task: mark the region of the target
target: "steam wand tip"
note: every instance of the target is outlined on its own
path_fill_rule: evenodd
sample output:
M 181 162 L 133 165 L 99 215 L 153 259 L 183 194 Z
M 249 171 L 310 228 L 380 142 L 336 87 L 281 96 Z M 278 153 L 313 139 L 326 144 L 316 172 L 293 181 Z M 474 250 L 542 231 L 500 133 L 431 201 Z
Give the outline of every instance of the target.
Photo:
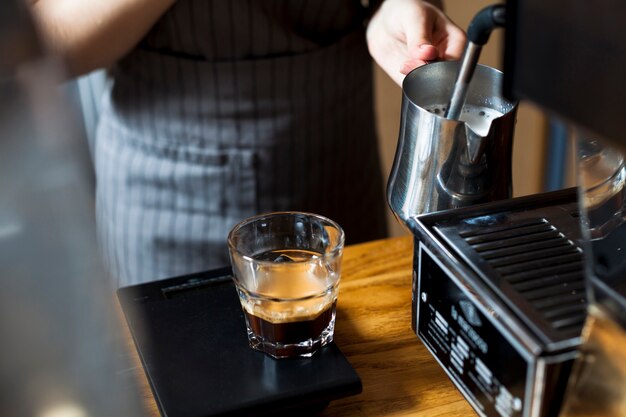
M 454 87 L 452 95 L 444 118 L 454 120 L 458 120 L 466 100 L 470 82 L 477 64 L 483 44 L 486 44 L 494 27 L 502 27 L 505 23 L 505 6 L 501 4 L 486 7 L 479 12 L 472 20 L 468 29 L 468 42 L 466 46 Z

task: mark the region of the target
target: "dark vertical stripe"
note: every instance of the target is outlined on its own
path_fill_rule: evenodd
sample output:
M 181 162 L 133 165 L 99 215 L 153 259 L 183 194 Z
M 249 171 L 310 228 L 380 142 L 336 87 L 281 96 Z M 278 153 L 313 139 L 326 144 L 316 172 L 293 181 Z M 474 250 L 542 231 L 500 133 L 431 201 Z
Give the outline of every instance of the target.
M 186 153 L 187 149 L 190 145 L 188 123 L 188 118 L 186 113 L 185 104 L 188 94 L 185 88 L 184 78 L 182 74 L 182 60 L 176 60 L 175 92 L 169 96 L 177 98 L 179 114 L 177 119 L 179 123 L 176 127 L 176 135 L 173 139 L 182 141 L 183 143 L 179 150 L 171 160 L 173 164 L 171 181 L 173 198 L 172 207 L 172 216 L 170 237 L 176 246 L 173 251 L 173 255 L 171 270 L 178 271 L 180 267 L 180 258 L 176 252 L 188 250 L 188 243 L 189 237 L 184 235 L 184 229 L 178 225 L 178 221 L 185 221 L 188 215 L 184 202 L 185 197 L 186 183 L 189 179 L 188 167 L 185 166 L 185 162 L 180 160 L 182 158 L 181 154 Z M 176 33 L 179 34 L 179 25 L 175 22 Z
M 158 155 L 161 163 L 154 174 L 155 178 L 155 185 L 159 190 L 159 199 L 155 209 L 158 214 L 155 220 L 155 227 L 152 229 L 155 234 L 151 247 L 152 253 L 157 266 L 157 271 L 162 271 L 166 270 L 169 260 L 163 253 L 163 247 L 165 242 L 159 241 L 163 236 L 164 229 L 162 225 L 164 217 L 167 220 L 169 208 L 167 199 L 168 195 L 168 190 L 165 186 L 164 171 L 167 166 L 168 161 L 165 155 Z M 161 124 L 166 123 L 165 115 L 170 114 L 169 104 L 167 99 L 170 95 L 170 89 L 167 81 L 166 64 L 163 58 L 160 61 L 159 70 L 161 77 L 161 81 L 159 84 L 163 87 L 160 89 L 165 95 L 155 100 L 162 104 L 162 110 L 159 114 Z M 163 135 L 163 138 L 166 142 L 172 138 L 171 130 L 171 125 L 168 124 L 159 129 L 159 133 Z M 168 247 L 169 253 L 173 251 L 174 247 Z M 153 277 L 155 279 L 164 277 Z M 166 127 L 169 131 L 164 131 Z
M 222 150 L 224 146 L 223 141 L 223 133 L 222 118 L 220 84 L 221 80 L 219 80 L 216 66 L 212 67 L 213 75 L 214 98 L 216 109 L 215 108 L 214 122 L 217 126 L 217 149 Z M 211 29 L 211 48 L 213 56 L 218 56 L 218 34 L 215 28 L 216 27 L 215 8 L 216 2 L 212 0 L 209 12 L 209 25 Z M 220 180 L 220 184 L 221 196 L 215 196 L 212 198 L 219 198 L 222 202 L 226 202 L 225 195 L 227 191 L 226 187 L 228 186 L 227 179 L 222 176 Z M 211 224 L 207 233 L 207 235 L 215 235 L 215 229 L 219 227 L 219 225 Z M 221 207 L 222 211 L 227 207 Z
M 298 205 L 297 210 L 306 210 L 310 207 L 311 183 L 311 173 L 309 161 L 310 157 L 307 146 L 310 141 L 311 136 L 310 127 L 310 115 L 305 113 L 302 120 L 302 111 L 293 117 L 300 117 L 299 124 L 294 123 L 293 130 L 296 131 L 294 140 L 298 143 L 293 145 L 297 150 L 296 156 L 298 165 L 300 170 L 300 177 L 291 179 L 294 183 L 294 188 L 298 188 L 301 196 Z M 298 85 L 297 94 L 303 96 L 309 89 L 310 78 L 309 59 L 305 59 L 303 68 L 302 62 L 296 67 L 298 72 L 304 72 L 303 76 L 304 80 L 303 85 Z M 305 12 L 308 4 L 308 0 L 300 0 L 300 7 L 297 13 L 295 24 L 296 28 L 300 26 L 305 16 Z M 295 95 L 292 99 L 296 100 Z
M 182 224 L 176 231 L 183 241 L 184 256 L 182 256 L 183 262 L 181 272 L 192 265 L 194 252 L 196 245 L 196 240 L 193 232 L 194 220 L 197 212 L 194 206 L 194 196 L 193 183 L 197 169 L 196 163 L 186 163 L 188 164 L 181 163 L 179 166 L 182 173 L 178 178 L 182 180 L 180 185 L 179 199 L 180 203 L 177 208 L 177 212 L 182 212 L 183 216 L 179 216 L 179 220 Z
M 288 207 L 289 210 L 296 210 L 299 208 L 292 205 L 295 203 L 300 205 L 300 201 L 296 200 L 297 192 L 296 178 L 300 178 L 301 173 L 297 172 L 297 164 L 301 159 L 297 157 L 295 150 L 296 150 L 296 139 L 297 131 L 295 123 L 291 123 L 287 138 L 288 140 L 288 157 L 289 171 L 291 174 L 286 180 L 288 183 L 287 190 L 292 206 Z M 287 88 L 286 93 L 289 101 L 290 117 L 294 118 L 296 114 L 294 103 L 296 99 L 293 92 L 293 82 L 294 60 L 290 58 L 287 68 L 287 80 L 286 84 Z M 293 46 L 293 36 L 287 36 L 287 50 L 292 50 Z
M 237 60 L 232 60 L 231 63 L 233 76 L 232 77 L 232 83 L 234 103 L 234 116 L 236 137 L 234 145 L 239 148 L 240 144 L 241 136 L 240 116 L 239 97 L 240 95 L 238 83 L 238 79 L 240 75 L 237 65 Z M 235 18 L 233 10 L 233 1 L 228 1 L 228 11 L 230 23 L 230 32 L 231 50 L 236 56 L 238 50 L 235 37 L 235 29 L 239 23 Z
M 190 0 L 189 5 L 188 22 L 190 29 L 193 49 L 197 55 L 201 55 L 202 51 L 199 42 L 199 34 L 197 24 L 199 14 L 196 8 L 196 0 Z
M 112 149 L 113 145 L 113 136 L 109 123 L 104 124 L 103 133 L 99 138 L 97 142 L 99 147 L 103 150 L 104 158 L 100 157 L 99 159 L 102 163 L 103 167 L 101 168 L 102 174 L 98 182 L 102 189 L 102 194 L 105 201 L 102 205 L 105 224 L 105 236 L 107 251 L 107 262 L 111 276 L 119 283 L 119 274 L 116 265 L 116 257 L 114 252 L 116 248 L 114 237 L 116 232 L 113 221 L 113 209 L 116 199 L 113 189 L 115 184 L 112 174 L 113 157 L 114 153 Z
M 143 186 L 151 191 L 149 200 L 144 201 L 145 206 L 141 209 L 147 209 L 151 212 L 150 220 L 146 215 L 137 233 L 138 261 L 138 267 L 141 272 L 138 278 L 142 281 L 147 281 L 157 279 L 156 265 L 157 259 L 155 255 L 154 241 L 150 241 L 148 236 L 152 237 L 154 233 L 158 233 L 158 219 L 160 215 L 159 205 L 160 201 L 158 177 L 158 170 L 157 157 L 147 154 L 142 157 L 147 160 L 145 164 L 143 172 L 138 173 L 147 185 Z M 154 139 L 158 139 L 160 130 L 156 120 L 159 107 L 157 103 L 161 103 L 163 100 L 158 100 L 155 91 L 157 91 L 157 68 L 149 66 L 143 69 L 146 71 L 146 79 L 150 81 L 146 94 L 146 104 L 148 105 L 149 121 L 148 128 L 145 135 L 155 135 Z M 151 255 L 146 262 L 145 256 L 146 252 Z M 148 199 L 148 192 L 143 195 Z
M 218 49 L 217 42 L 218 38 L 218 34 L 216 30 L 215 9 L 215 1 L 212 0 L 209 2 L 210 6 L 207 10 L 208 14 L 209 38 L 208 43 L 210 46 L 209 56 L 216 57 Z M 219 91 L 219 81 L 217 77 L 217 72 L 213 68 L 213 98 L 217 98 L 220 96 Z M 221 113 L 219 106 L 219 100 L 215 100 L 216 102 L 215 117 L 218 121 L 220 119 Z M 221 125 L 218 124 L 218 139 L 221 139 Z M 217 147 L 221 149 L 221 146 Z
M 177 8 L 171 10 L 171 12 L 165 14 L 165 23 L 167 24 L 168 38 L 170 44 L 173 51 L 179 51 L 184 50 L 181 45 L 180 38 L 177 34 L 175 24 L 176 24 L 175 13 Z
M 283 24 L 276 25 L 272 28 L 273 32 L 277 35 L 274 39 L 274 50 L 285 50 L 289 51 L 288 44 L 289 46 L 292 37 L 285 26 L 285 22 L 288 22 L 288 11 L 291 0 L 277 0 L 274 5 L 272 15 L 276 21 Z
M 157 187 L 152 181 L 147 185 L 143 185 L 140 196 L 140 200 L 137 209 L 142 213 L 141 218 L 135 227 L 135 240 L 134 253 L 137 258 L 136 260 L 137 266 L 136 282 L 142 282 L 155 279 L 153 265 L 154 260 L 149 258 L 147 263 L 144 255 L 148 247 L 151 242 L 147 240 L 148 230 L 155 231 L 154 225 L 155 215 L 155 201 L 157 201 Z M 149 162 L 155 158 L 150 158 L 146 155 L 141 156 L 142 161 L 137 170 L 137 176 L 144 180 L 156 172 Z M 150 198 L 148 191 L 152 191 Z
M 358 109 L 356 92 L 353 87 L 355 80 L 349 75 L 358 63 L 355 57 L 356 53 L 352 53 L 346 60 L 345 76 L 346 87 L 345 91 L 347 95 L 345 104 L 346 108 L 346 120 L 344 121 L 346 128 L 350 133 L 344 138 L 345 144 L 345 148 L 351 151 L 351 162 L 343 165 L 344 168 L 342 178 L 350 178 L 354 180 L 358 178 L 358 175 L 352 175 L 352 172 L 360 162 L 359 157 L 359 153 L 363 152 L 358 143 L 354 143 L 355 133 L 362 129 L 354 124 L 357 122 L 355 113 Z M 364 217 L 369 215 L 369 207 L 357 207 L 359 210 L 352 220 L 352 227 L 346 231 L 346 239 L 348 242 L 355 237 L 350 232 L 360 228 L 360 218 Z M 346 197 L 342 196 L 342 204 L 353 205 L 356 203 L 346 201 Z M 358 194 L 359 190 L 358 184 L 353 184 L 354 189 Z M 364 179 L 366 174 L 363 172 Z M 367 105 L 365 102 L 361 104 Z
M 330 24 L 332 21 L 333 14 L 327 0 L 318 0 L 318 10 L 316 19 L 315 26 L 320 33 L 325 34 L 329 33 L 330 29 Z M 337 0 L 331 0 L 336 6 L 340 6 L 342 2 Z
M 273 178 L 269 181 L 272 185 L 271 195 L 275 197 L 279 195 L 279 188 L 278 179 L 281 178 L 279 159 L 279 147 L 276 142 L 277 130 L 276 122 L 277 120 L 277 114 L 275 106 L 271 106 L 271 119 L 273 140 L 272 146 L 270 150 L 274 173 Z M 270 73 L 269 82 L 270 102 L 276 103 L 275 86 L 275 64 L 274 60 L 270 60 Z M 267 31 L 268 35 L 267 42 L 267 48 L 268 52 L 273 50 L 274 32 L 269 24 L 271 23 L 268 19 L 268 24 Z M 275 211 L 279 210 L 277 203 L 277 199 L 273 198 L 271 202 L 271 210 Z M 272 10 L 275 5 L 275 0 L 269 5 L 269 0 L 266 0 L 268 4 L 268 9 Z
M 215 118 L 213 119 L 217 127 L 217 149 L 222 150 L 224 145 L 223 142 L 223 131 L 221 105 L 220 82 L 218 78 L 217 69 L 216 67 L 212 68 L 213 74 L 214 99 L 216 107 Z M 216 2 L 211 2 L 212 7 L 211 7 L 209 15 L 209 24 L 211 28 L 211 44 L 213 56 L 217 56 L 217 43 L 218 35 L 215 29 L 216 24 L 215 13 L 215 8 Z M 220 189 L 223 190 L 221 196 L 214 196 L 223 200 L 224 200 L 224 194 L 228 184 L 226 179 L 222 176 L 221 180 Z M 210 229 L 208 233 L 212 233 Z
M 133 282 L 144 282 L 153 278 L 149 276 L 145 276 L 144 265 L 145 240 L 144 233 L 145 227 L 147 222 L 146 207 L 151 207 L 151 203 L 147 203 L 148 199 L 148 192 L 150 188 L 139 184 L 144 184 L 143 179 L 147 177 L 146 166 L 147 155 L 141 154 L 141 150 L 135 149 L 140 161 L 134 174 L 135 176 L 135 186 L 139 188 L 139 192 L 137 198 L 135 208 L 137 212 L 137 218 L 134 223 L 127 226 L 134 231 L 134 237 L 132 249 L 127 252 L 128 256 L 134 256 L 135 265 L 136 267 L 133 276 Z M 139 83 L 135 81 L 135 98 L 137 101 L 137 107 L 141 115 L 140 131 L 139 133 L 140 137 L 150 137 L 155 130 L 153 124 L 154 112 L 152 106 L 152 100 L 149 100 L 148 96 L 154 87 L 154 77 L 148 73 L 152 68 L 142 68 L 143 82 L 142 88 L 139 88 Z
M 185 253 L 183 265 L 191 265 L 194 243 L 192 236 L 192 227 L 194 212 L 192 205 L 193 199 L 192 185 L 194 164 L 176 162 L 174 170 L 174 179 L 179 188 L 175 190 L 176 204 L 174 208 L 174 213 L 178 214 L 177 220 L 184 224 L 178 226 L 176 221 L 173 221 L 172 236 L 176 236 L 181 245 L 179 250 Z M 188 116 L 191 114 L 198 114 L 199 109 L 193 107 L 196 103 L 191 100 L 197 90 L 197 86 L 192 85 L 191 78 L 183 76 L 183 60 L 179 59 L 176 62 L 177 95 L 179 99 L 180 119 L 184 127 L 176 126 L 181 130 L 180 134 L 184 144 L 179 151 L 186 152 L 194 143 L 190 136 L 191 126 L 199 126 L 199 120 Z M 174 21 L 174 32 L 178 39 L 183 39 L 183 33 L 189 35 L 192 27 L 182 26 L 178 21 Z M 172 267 L 174 271 L 178 271 L 181 263 L 175 263 Z M 176 169 L 180 170 L 180 174 L 176 176 Z M 188 2 L 187 8 L 188 12 L 190 7 Z M 177 255 L 176 262 L 180 259 Z M 188 104 L 190 108 L 186 110 Z M 186 65 L 185 69 L 190 68 Z
M 110 221 L 111 219 L 113 230 L 112 243 L 113 263 L 118 284 L 129 279 L 126 275 L 126 268 L 123 250 L 124 237 L 126 237 L 123 218 L 125 213 L 124 206 L 128 204 L 128 196 L 126 192 L 126 183 L 125 179 L 128 172 L 128 162 L 129 154 L 127 146 L 128 140 L 125 133 L 123 134 L 110 132 L 108 138 L 112 146 L 111 162 L 115 164 L 110 172 L 113 182 L 113 187 L 111 192 L 112 211 Z M 123 120 L 129 125 L 131 130 L 137 128 L 136 118 L 133 113 L 132 102 L 132 92 L 130 88 L 119 88 L 119 96 L 115 97 L 114 111 L 119 111 L 124 113 Z
M 195 100 L 189 106 L 198 106 L 195 108 L 193 107 L 189 110 L 197 115 L 195 122 L 197 130 L 196 139 L 196 143 L 199 148 L 205 145 L 205 141 L 202 139 L 203 133 L 202 129 L 205 124 L 205 114 L 204 103 L 206 100 L 204 99 L 202 82 L 200 80 L 200 76 L 198 66 L 198 60 L 194 60 L 192 64 L 193 70 L 193 81 L 190 79 L 189 81 L 192 85 L 190 96 L 195 96 Z M 197 19 L 196 0 L 189 0 L 189 30 L 193 45 L 194 50 L 199 54 L 201 53 L 201 48 L 198 42 L 199 33 L 197 27 Z
M 300 131 L 298 135 L 300 139 L 299 147 L 302 153 L 302 165 L 304 175 L 300 182 L 300 186 L 305 190 L 303 197 L 301 210 L 307 210 L 311 205 L 312 192 L 309 190 L 314 190 L 312 182 L 310 164 L 310 155 L 309 146 L 311 142 L 311 114 L 304 114 L 304 132 Z M 309 54 L 305 57 L 304 69 L 302 91 L 310 97 L 313 92 L 311 89 L 311 84 L 310 67 L 313 63 Z M 306 10 L 309 4 L 308 0 L 303 0 L 296 21 L 296 26 L 300 26 L 306 15 Z M 298 70 L 302 70 L 301 65 Z
M 154 280 L 158 278 L 159 272 L 162 268 L 161 264 L 162 258 L 160 255 L 159 241 L 157 240 L 162 234 L 161 220 L 164 214 L 163 193 L 163 189 L 161 175 L 161 167 L 165 165 L 164 159 L 153 156 L 150 163 L 146 167 L 148 174 L 147 181 L 152 189 L 152 196 L 151 207 L 153 212 L 148 227 L 144 232 L 147 240 L 143 241 L 142 248 L 146 251 L 147 259 L 143 258 L 140 261 L 146 266 L 143 272 L 144 276 L 143 279 Z
M 253 120 L 249 121 L 253 123 L 253 137 L 252 146 L 254 150 L 258 147 L 260 135 L 259 128 L 259 104 L 257 96 L 257 85 L 256 81 L 257 77 L 256 64 L 254 60 L 252 60 L 250 65 L 251 89 L 252 113 Z M 261 192 L 259 187 L 260 183 L 259 178 L 260 177 L 259 168 L 258 155 L 255 155 L 255 159 L 253 162 L 253 173 L 255 180 L 255 195 L 254 199 L 255 203 L 254 212 L 260 212 L 260 200 Z M 249 28 L 249 47 L 250 51 L 254 51 L 254 39 L 256 39 L 256 27 L 251 2 L 256 0 L 247 0 Z
M 99 151 L 96 155 L 98 162 L 98 168 L 96 184 L 99 190 L 100 202 L 98 209 L 101 221 L 101 240 L 104 251 L 107 267 L 111 278 L 118 279 L 113 270 L 114 265 L 112 252 L 113 246 L 111 240 L 112 229 L 109 224 L 111 216 L 111 211 L 108 203 L 109 203 L 111 196 L 110 192 L 111 184 L 109 173 L 110 158 L 104 144 L 110 141 L 109 136 L 108 122 L 100 127 L 98 138 L 96 142 Z
M 125 189 L 125 180 L 128 170 L 128 164 L 130 153 L 127 147 L 122 143 L 127 141 L 126 137 L 122 136 L 114 139 L 116 145 L 115 154 L 120 156 L 116 159 L 117 167 L 114 168 L 114 187 L 113 191 L 114 211 L 112 218 L 113 226 L 115 230 L 114 239 L 114 261 L 118 282 L 121 280 L 127 280 L 123 249 L 123 239 L 126 235 L 123 219 L 124 213 L 124 206 L 127 202 L 128 196 Z
M 136 197 L 132 194 L 130 181 L 132 174 L 132 166 L 135 161 L 135 153 L 129 145 L 131 139 L 125 133 L 113 139 L 122 151 L 115 171 L 117 187 L 115 194 L 116 204 L 114 219 L 116 232 L 115 244 L 116 264 L 119 280 L 126 282 L 132 279 L 131 265 L 132 259 L 129 255 L 130 233 L 130 220 L 132 213 L 132 200 Z M 137 83 L 133 83 L 124 89 L 124 94 L 120 104 L 126 114 L 126 119 L 131 131 L 135 132 L 141 131 L 140 118 L 141 111 L 138 104 L 137 89 Z
M 330 113 L 332 117 L 332 123 L 329 127 L 332 131 L 333 135 L 336 139 L 334 150 L 329 157 L 331 159 L 332 173 L 340 171 L 344 163 L 348 163 L 348 157 L 344 143 L 346 135 L 342 125 L 339 121 L 337 116 L 339 109 L 338 107 L 342 105 L 338 94 L 342 80 L 341 78 L 342 64 L 345 58 L 342 54 L 338 54 L 333 57 L 332 67 L 329 74 L 333 74 L 333 82 L 331 85 L 331 94 L 329 98 L 332 107 Z M 330 205 L 333 212 L 342 212 L 341 198 L 342 190 L 346 188 L 342 186 L 343 182 L 338 179 L 330 178 L 334 183 L 332 194 L 328 196 Z M 341 2 L 337 1 L 336 8 L 332 13 L 333 16 L 337 16 L 341 9 Z
M 320 113 L 321 120 L 320 125 L 320 137 L 322 138 L 321 145 L 320 154 L 322 161 L 321 181 L 323 193 L 321 198 L 324 200 L 324 208 L 327 212 L 327 216 L 332 216 L 333 210 L 331 203 L 333 190 L 337 187 L 333 182 L 341 180 L 334 178 L 331 162 L 334 153 L 337 147 L 337 137 L 330 124 L 330 118 L 335 116 L 326 105 Z M 332 60 L 338 58 L 333 54 L 326 54 L 320 63 L 320 77 L 321 83 L 320 90 L 322 103 L 329 103 L 330 92 L 328 88 L 332 89 L 332 74 L 327 70 Z M 322 12 L 318 25 L 322 26 L 324 14 Z M 323 10 L 329 11 L 325 0 Z
M 202 256 L 206 247 L 206 237 L 197 235 L 197 229 L 194 229 L 194 218 L 199 216 L 204 212 L 203 207 L 194 207 L 194 193 L 198 192 L 205 196 L 204 202 L 208 201 L 205 190 L 194 190 L 193 185 L 195 176 L 194 171 L 196 166 L 192 164 L 186 168 L 189 170 L 184 193 L 187 201 L 186 233 L 186 237 L 188 244 L 185 254 L 185 265 L 189 267 L 193 262 L 193 255 Z M 191 101 L 189 111 L 197 116 L 194 118 L 190 118 L 188 122 L 196 127 L 196 134 L 194 140 L 189 140 L 188 146 L 192 144 L 201 148 L 206 142 L 203 137 L 203 132 L 202 128 L 205 124 L 204 117 L 205 115 L 203 93 L 202 95 L 203 88 L 199 73 L 198 65 L 198 61 L 194 61 L 190 64 L 193 68 L 193 78 L 188 76 L 187 80 L 190 86 L 188 90 L 189 97 L 195 97 L 195 100 Z M 194 50 L 198 55 L 201 51 L 198 41 L 198 33 L 196 25 L 197 16 L 196 12 L 196 0 L 190 0 L 187 7 L 188 15 L 189 29 L 185 32 L 191 37 Z M 202 187 L 205 188 L 204 177 L 201 171 L 198 175 L 201 181 Z M 194 109 L 192 106 L 198 106 Z M 202 226 L 199 230 L 203 230 Z
M 209 237 L 208 235 L 210 214 L 207 207 L 211 197 L 209 191 L 209 185 L 207 181 L 206 168 L 201 167 L 201 171 L 199 174 L 201 190 L 191 190 L 199 193 L 202 197 L 202 201 L 198 210 L 198 215 L 202 222 L 198 229 L 200 236 L 198 237 L 200 241 L 198 250 L 196 255 L 204 259 L 209 259 Z M 199 148 L 208 147 L 210 143 L 210 139 L 206 137 L 209 124 L 208 117 L 208 110 L 206 104 L 207 98 L 210 97 L 206 90 L 206 87 L 201 80 L 199 66 L 199 61 L 193 62 L 196 87 L 197 99 L 199 115 Z M 200 47 L 200 36 L 196 22 L 202 22 L 207 15 L 202 13 L 196 9 L 196 0 L 191 0 L 190 24 L 194 42 L 194 47 L 200 52 L 206 53 L 206 48 Z M 206 7 L 208 2 L 204 1 L 201 3 Z
M 326 83 L 324 71 L 328 57 L 326 55 L 318 62 L 310 64 L 315 66 L 315 77 L 320 85 L 314 85 L 313 97 L 318 101 L 317 108 L 314 133 L 311 145 L 311 153 L 316 169 L 314 173 L 316 185 L 313 189 L 317 191 L 311 196 L 316 200 L 320 200 L 314 202 L 321 215 L 329 216 L 327 200 L 328 197 L 326 193 L 330 190 L 325 182 L 327 166 L 326 165 L 328 147 L 326 145 L 330 138 L 325 135 L 324 128 L 328 109 L 324 108 L 326 101 L 325 85 Z M 318 27 L 323 16 L 323 12 L 326 0 L 318 0 L 316 3 L 317 9 L 313 17 L 312 27 Z
M 327 10 L 326 4 L 328 0 L 316 0 L 315 4 L 317 5 L 317 8 L 314 14 L 311 15 L 312 20 L 311 24 L 310 22 L 311 27 L 317 28 L 321 28 L 321 22 L 323 21 L 324 17 L 324 10 Z
M 138 220 L 138 215 L 140 203 L 134 201 L 138 198 L 134 193 L 133 177 L 135 176 L 135 172 L 137 161 L 141 159 L 136 150 L 127 149 L 130 155 L 127 170 L 124 176 L 126 191 L 123 193 L 127 196 L 125 207 L 123 211 L 123 218 L 122 233 L 123 239 L 118 245 L 122 247 L 121 262 L 122 275 L 126 281 L 137 282 L 136 269 L 132 267 L 136 265 L 137 259 L 132 256 L 136 251 L 131 250 L 131 240 L 134 238 L 132 230 L 138 230 L 133 226 Z M 134 217 L 133 221 L 130 220 Z
M 134 226 L 138 221 L 142 211 L 138 209 L 141 205 L 141 196 L 135 194 L 136 178 L 136 162 L 141 159 L 136 149 L 133 149 L 127 172 L 124 178 L 126 192 L 127 197 L 126 204 L 126 208 L 124 212 L 123 237 L 123 255 L 123 272 L 125 280 L 137 282 L 137 259 L 131 255 L 135 253 L 130 242 L 137 242 L 133 232 L 138 229 Z M 139 83 L 135 82 L 129 90 L 130 96 L 129 106 L 136 122 L 134 131 L 141 132 L 142 136 L 147 133 L 144 124 L 144 112 L 141 106 L 140 88 Z M 140 194 L 144 195 L 144 189 L 140 189 Z M 130 217 L 135 217 L 132 221 Z
M 197 103 L 199 107 L 197 111 L 199 116 L 197 122 L 199 128 L 198 131 L 199 149 L 208 142 L 203 138 L 203 127 L 207 125 L 205 118 L 206 111 L 204 108 L 204 87 L 200 79 L 199 71 L 197 62 L 193 63 L 194 71 L 194 77 L 196 85 Z M 208 190 L 208 186 L 206 183 L 206 178 L 202 171 L 198 174 L 202 190 L 193 190 L 191 186 L 188 191 L 188 198 L 193 199 L 194 192 L 197 192 L 203 196 L 203 203 L 198 207 L 192 207 L 192 213 L 198 213 L 204 219 L 207 215 L 206 205 L 209 200 Z M 200 241 L 199 248 L 197 255 L 203 256 L 207 248 L 207 236 L 204 234 L 204 225 L 200 227 L 203 232 L 199 237 Z M 191 235 L 191 228 L 187 233 Z M 192 227 L 190 222 L 189 227 Z

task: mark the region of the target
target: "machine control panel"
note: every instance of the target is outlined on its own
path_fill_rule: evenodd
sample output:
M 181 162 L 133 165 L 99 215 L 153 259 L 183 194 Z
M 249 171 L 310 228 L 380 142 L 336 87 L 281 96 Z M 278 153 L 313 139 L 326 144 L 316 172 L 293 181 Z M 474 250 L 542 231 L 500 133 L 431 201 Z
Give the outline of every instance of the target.
M 468 292 L 464 291 L 452 274 L 448 272 L 444 268 L 427 249 L 421 246 L 419 253 L 419 283 L 415 297 L 417 316 L 416 328 L 418 335 L 448 374 L 452 380 L 480 415 L 492 417 L 522 417 L 530 415 L 526 399 L 530 368 L 528 361 L 488 316 Z

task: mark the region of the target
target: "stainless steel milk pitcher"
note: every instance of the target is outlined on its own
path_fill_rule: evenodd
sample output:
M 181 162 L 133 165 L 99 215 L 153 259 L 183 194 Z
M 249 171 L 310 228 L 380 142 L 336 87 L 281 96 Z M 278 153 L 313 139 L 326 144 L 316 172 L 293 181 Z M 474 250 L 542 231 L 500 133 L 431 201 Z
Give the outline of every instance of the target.
M 460 120 L 449 120 L 444 117 L 459 68 L 459 62 L 436 62 L 417 68 L 407 75 L 403 83 L 403 94 L 399 137 L 394 161 L 387 188 L 387 197 L 391 208 L 400 221 L 406 224 L 409 218 L 424 213 L 465 206 L 511 197 L 512 188 L 511 161 L 514 128 L 517 104 L 504 98 L 501 92 L 503 74 L 494 68 L 478 65 L 473 76 Z

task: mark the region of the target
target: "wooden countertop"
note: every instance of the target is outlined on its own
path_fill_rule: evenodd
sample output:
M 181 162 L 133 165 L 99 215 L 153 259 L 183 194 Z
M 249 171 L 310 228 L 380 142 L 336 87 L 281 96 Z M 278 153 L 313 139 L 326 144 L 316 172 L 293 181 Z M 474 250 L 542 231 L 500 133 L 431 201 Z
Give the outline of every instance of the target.
M 376 241 L 345 247 L 337 311 L 335 341 L 362 379 L 363 392 L 358 395 L 331 402 L 321 416 L 471 416 L 476 414 L 456 389 L 439 365 L 411 329 L 412 238 L 407 236 Z M 141 387 L 150 416 L 160 416 L 144 373 L 139 371 Z
M 335 335 L 335 341 L 362 379 L 363 392 L 359 395 L 332 402 L 322 416 L 468 416 L 475 415 L 472 409 L 448 378 L 437 362 L 411 329 L 411 297 L 413 246 L 412 237 L 402 237 L 371 242 L 347 247 L 344 253 Z

